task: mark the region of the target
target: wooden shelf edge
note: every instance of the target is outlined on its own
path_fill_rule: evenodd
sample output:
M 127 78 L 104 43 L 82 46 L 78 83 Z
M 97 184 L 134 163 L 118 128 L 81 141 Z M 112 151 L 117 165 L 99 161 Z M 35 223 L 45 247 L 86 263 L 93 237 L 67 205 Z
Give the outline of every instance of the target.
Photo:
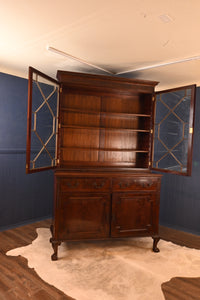
M 71 147 L 67 146 L 69 147 L 60 147 L 61 150 L 79 150 L 77 151 L 82 150 L 97 151 L 114 152 L 112 151 L 123 152 L 128 152 L 145 153 L 149 153 L 149 150 L 130 149 L 125 149 L 109 148 L 105 149 L 107 148 L 99 148 L 83 147 Z
M 128 131 L 137 132 L 146 133 L 150 133 L 150 130 L 138 129 L 121 128 L 106 127 L 88 126 L 84 126 L 68 125 L 61 125 L 61 129 L 64 128 L 80 129 L 84 129 L 99 130 L 103 129 L 107 130 L 120 131 Z
M 114 115 L 124 117 L 124 118 L 129 117 L 146 117 L 150 118 L 151 116 L 150 114 L 134 113 L 118 112 L 114 112 L 98 111 L 86 111 L 78 109 L 66 108 L 62 107 L 61 110 L 62 111 L 78 113 L 84 114 L 88 114 L 105 115 L 110 115 L 110 116 Z

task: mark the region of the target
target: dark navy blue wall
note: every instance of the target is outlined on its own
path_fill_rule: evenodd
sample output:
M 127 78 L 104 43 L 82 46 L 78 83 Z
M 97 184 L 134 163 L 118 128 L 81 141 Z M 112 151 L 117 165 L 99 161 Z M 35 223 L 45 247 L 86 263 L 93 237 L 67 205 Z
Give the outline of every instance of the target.
M 192 176 L 181 176 L 169 174 L 164 174 L 162 180 L 161 196 L 160 217 L 160 224 L 166 226 L 176 229 L 200 235 L 200 88 L 197 88 L 195 121 L 194 130 L 193 162 L 192 171 Z
M 53 172 L 51 171 L 27 175 L 25 174 L 26 152 L 27 102 L 28 80 L 6 74 L 0 73 L 0 230 L 31 222 L 49 217 L 52 215 L 53 198 Z

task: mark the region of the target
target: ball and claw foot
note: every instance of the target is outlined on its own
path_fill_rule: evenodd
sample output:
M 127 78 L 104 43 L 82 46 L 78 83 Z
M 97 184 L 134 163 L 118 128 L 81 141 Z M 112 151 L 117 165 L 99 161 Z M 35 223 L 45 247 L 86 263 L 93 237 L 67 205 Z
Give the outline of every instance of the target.
M 160 239 L 159 237 L 153 237 L 153 252 L 157 253 L 160 252 L 159 247 L 158 249 L 157 245 Z
M 54 252 L 51 256 L 51 260 L 54 261 L 56 261 L 58 259 L 57 255 L 58 251 L 58 247 L 61 243 L 62 242 L 55 241 L 51 238 L 50 237 L 50 242 L 52 245 L 52 249 L 53 247 Z
M 51 256 L 51 260 L 54 261 L 56 261 L 58 258 L 56 253 L 53 253 Z

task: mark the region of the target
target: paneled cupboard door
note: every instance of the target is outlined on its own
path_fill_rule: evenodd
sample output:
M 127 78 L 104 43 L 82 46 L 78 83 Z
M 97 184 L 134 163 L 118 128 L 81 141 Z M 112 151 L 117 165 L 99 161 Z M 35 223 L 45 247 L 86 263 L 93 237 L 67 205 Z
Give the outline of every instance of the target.
M 153 145 L 152 150 L 152 169 L 164 172 L 168 172 L 183 175 L 191 175 L 192 155 L 193 133 L 195 96 L 196 86 L 192 85 L 179 88 L 167 90 L 155 94 L 154 113 Z
M 109 238 L 109 228 L 110 206 L 110 194 L 104 193 L 83 193 L 73 192 L 71 193 L 60 193 L 57 199 L 57 203 L 55 211 L 56 228 L 55 229 L 55 237 L 62 240 L 67 239 L 72 240 L 96 238 Z
M 29 72 L 28 104 L 27 133 L 27 139 L 26 172 L 31 173 L 37 171 L 44 170 L 55 167 L 57 165 L 58 155 L 57 153 L 58 125 L 59 97 L 59 83 L 55 80 L 40 72 L 30 67 Z
M 141 235 L 149 235 L 158 231 L 158 214 L 159 206 L 157 203 L 157 197 L 156 193 L 146 192 L 148 193 L 141 192 L 137 193 L 129 192 L 124 193 L 114 193 L 112 201 L 112 212 L 111 235 L 113 237 L 127 237 Z

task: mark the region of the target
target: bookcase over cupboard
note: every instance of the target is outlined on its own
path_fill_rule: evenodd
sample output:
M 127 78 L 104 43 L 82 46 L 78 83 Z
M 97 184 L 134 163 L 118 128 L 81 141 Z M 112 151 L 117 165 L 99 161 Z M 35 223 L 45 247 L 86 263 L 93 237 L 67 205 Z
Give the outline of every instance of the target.
M 129 79 L 107 76 L 57 71 L 57 81 L 30 67 L 29 72 L 29 94 L 27 140 L 27 160 L 26 169 L 28 173 L 54 168 L 55 182 L 54 213 L 53 223 L 51 227 L 52 235 L 51 241 L 54 251 L 52 257 L 53 261 L 57 259 L 58 247 L 62 241 L 97 239 L 106 239 L 124 237 L 149 236 L 153 237 L 153 250 L 157 253 L 159 215 L 159 201 L 161 174 L 151 173 L 151 169 L 186 175 L 190 175 L 191 171 L 195 85 L 155 93 L 155 86 L 159 83 L 153 81 Z

